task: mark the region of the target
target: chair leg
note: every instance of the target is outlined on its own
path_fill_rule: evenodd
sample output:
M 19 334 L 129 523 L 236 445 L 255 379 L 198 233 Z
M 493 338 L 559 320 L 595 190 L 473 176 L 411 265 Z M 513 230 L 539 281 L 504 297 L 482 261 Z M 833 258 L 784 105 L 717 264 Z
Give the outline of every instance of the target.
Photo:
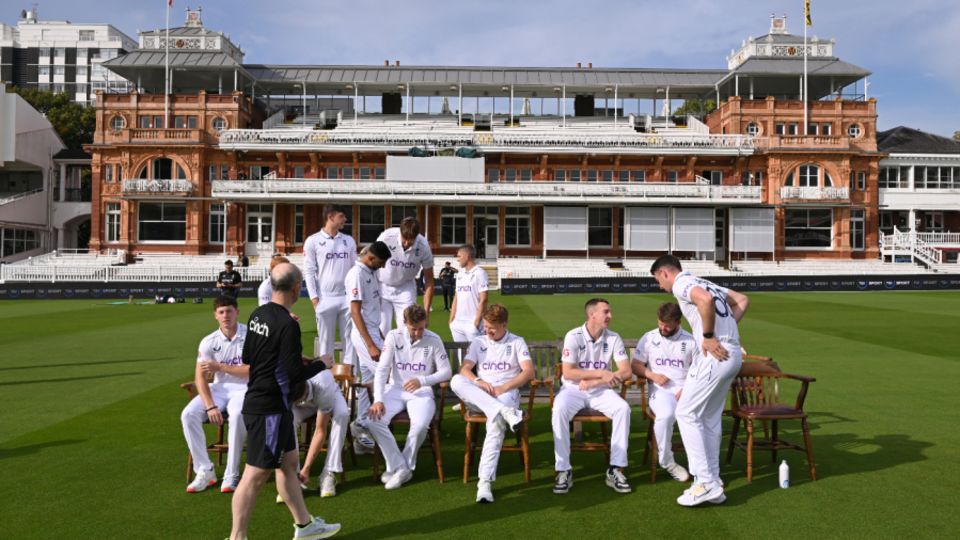
M 469 482 L 469 473 L 471 462 L 473 441 L 472 443 L 473 433 L 473 424 L 467 421 L 465 428 L 465 442 L 464 457 L 463 480 L 464 485 Z
M 602 442 L 604 446 L 604 452 L 608 465 L 610 460 L 610 447 L 608 431 L 606 422 L 602 422 L 600 423 Z
M 747 477 L 748 483 L 752 481 L 753 447 L 754 439 L 754 424 L 752 419 L 747 419 Z
M 733 417 L 733 424 L 730 437 L 730 442 L 728 448 L 727 457 L 726 461 L 728 465 L 731 463 L 734 450 L 740 427 L 740 417 Z
M 188 453 L 187 465 L 186 472 L 186 478 L 188 483 L 192 481 L 193 463 L 192 454 Z
M 772 452 L 772 462 L 776 464 L 778 460 L 778 445 L 779 441 L 778 426 L 778 421 L 776 420 L 771 421 L 772 433 L 771 442 Z
M 804 440 L 804 444 L 808 461 L 808 464 L 812 480 L 816 481 L 816 467 L 808 423 L 806 418 L 801 419 Z
M 651 437 L 653 433 L 652 430 L 653 423 L 649 420 L 644 450 L 642 461 L 647 462 L 649 455 Z
M 441 484 L 444 482 L 444 476 L 442 456 L 439 432 L 439 422 L 435 426 L 430 429 L 431 433 L 432 445 L 437 471 L 438 479 Z
M 647 438 L 647 448 L 645 449 L 645 453 L 649 453 L 650 475 L 650 479 L 651 483 L 655 483 L 656 479 L 658 462 L 659 458 L 656 434 L 654 430 L 654 423 L 651 419 L 649 423 Z
M 529 447 L 527 423 L 523 422 L 521 429 L 520 438 L 522 452 L 525 482 L 529 484 L 531 480 Z

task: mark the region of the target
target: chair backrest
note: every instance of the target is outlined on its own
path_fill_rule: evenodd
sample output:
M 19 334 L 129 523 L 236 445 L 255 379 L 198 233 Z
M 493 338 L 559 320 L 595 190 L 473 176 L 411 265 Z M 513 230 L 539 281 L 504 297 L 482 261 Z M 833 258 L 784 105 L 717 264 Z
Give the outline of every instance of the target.
M 559 340 L 546 340 L 542 341 L 532 341 L 527 344 L 529 349 L 535 372 L 534 378 L 541 381 L 549 379 L 553 376 L 555 380 L 559 375 L 556 372 L 556 365 L 560 360 L 562 344 Z
M 780 379 L 784 376 L 777 366 L 764 362 L 744 362 L 732 386 L 733 408 L 744 406 L 770 405 L 779 403 Z
M 353 373 L 353 366 L 349 364 L 334 364 L 331 370 L 335 381 L 343 394 L 345 399 L 349 401 L 351 393 L 351 386 L 355 380 Z

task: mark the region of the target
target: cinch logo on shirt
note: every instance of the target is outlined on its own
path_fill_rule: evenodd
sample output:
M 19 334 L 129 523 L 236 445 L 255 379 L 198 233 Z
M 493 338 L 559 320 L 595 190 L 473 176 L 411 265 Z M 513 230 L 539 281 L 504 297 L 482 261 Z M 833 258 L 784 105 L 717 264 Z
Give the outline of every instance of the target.
M 248 329 L 253 332 L 264 337 L 269 337 L 269 327 L 264 323 L 260 323 L 257 318 L 249 323 Z
M 456 288 L 457 292 L 471 292 L 473 289 L 471 285 L 461 285 L 463 286 L 459 286 Z
M 511 369 L 512 366 L 510 362 L 506 361 L 502 361 L 498 362 L 485 362 L 481 363 L 481 368 L 486 371 L 505 371 Z
M 236 366 L 242 365 L 242 357 L 237 356 L 225 360 L 218 363 L 225 365 L 229 365 Z
M 402 371 L 417 372 L 424 372 L 427 366 L 421 363 L 399 362 L 397 364 L 397 368 Z
M 336 259 L 343 259 L 347 258 L 348 254 L 347 252 L 330 252 L 332 253 L 327 253 L 325 256 L 327 260 Z
M 659 357 L 654 360 L 654 363 L 659 366 L 666 366 L 680 368 L 684 368 L 684 363 L 682 359 L 673 359 L 669 358 Z
M 596 361 L 592 362 L 588 361 L 581 361 L 576 364 L 579 369 L 594 369 L 598 370 L 603 369 L 607 369 L 607 363 L 602 361 Z
M 417 263 L 411 262 L 404 262 L 394 259 L 390 259 L 390 265 L 396 267 L 401 267 L 405 269 L 410 269 L 415 267 Z

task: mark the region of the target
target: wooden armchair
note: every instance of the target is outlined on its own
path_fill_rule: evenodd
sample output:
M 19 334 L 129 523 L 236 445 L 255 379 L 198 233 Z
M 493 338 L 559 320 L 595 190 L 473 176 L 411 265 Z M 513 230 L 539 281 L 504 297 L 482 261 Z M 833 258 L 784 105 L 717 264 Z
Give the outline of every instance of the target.
M 599 424 L 600 430 L 600 442 L 585 441 L 575 435 L 570 447 L 571 452 L 576 451 L 603 451 L 608 462 L 610 458 L 610 446 L 608 428 L 612 423 L 612 419 L 606 416 L 600 411 L 587 407 L 578 412 L 571 420 L 571 424 L 575 426 L 587 423 Z M 554 371 L 558 384 L 562 384 L 563 364 L 559 359 L 558 353 Z M 620 389 L 620 397 L 626 400 L 626 394 L 629 387 L 636 383 L 632 379 L 622 382 Z M 555 394 L 554 386 L 551 384 L 550 399 L 550 407 L 552 412 Z M 571 433 L 576 434 L 577 429 L 571 429 Z
M 348 404 L 350 403 L 350 388 L 353 383 L 352 366 L 347 364 L 334 364 L 331 369 L 335 381 Z M 317 415 L 313 415 L 302 422 L 298 439 L 299 449 L 302 455 L 300 459 L 304 459 L 316 428 L 316 421 Z M 348 426 L 346 434 L 347 450 L 350 456 L 351 463 L 355 468 L 357 464 L 356 455 L 352 444 L 353 439 Z M 323 445 L 320 452 L 330 452 L 327 436 L 329 432 L 328 427 L 324 425 Z M 340 473 L 340 482 L 346 482 L 347 478 L 346 469 Z
M 803 409 L 810 382 L 815 382 L 815 378 L 784 373 L 774 364 L 766 362 L 745 362 L 733 383 L 731 414 L 734 420 L 727 456 L 728 464 L 732 459 L 734 448 L 738 447 L 745 450 L 747 455 L 747 480 L 752 482 L 753 453 L 755 448 L 772 452 L 772 461 L 776 464 L 778 451 L 782 449 L 797 449 L 806 453 L 811 478 L 816 481 L 816 469 L 807 416 Z M 778 424 L 780 420 L 800 420 L 804 442 L 803 446 L 779 439 Z M 783 379 L 797 381 L 801 384 L 798 394 L 793 403 L 781 403 L 780 398 L 780 384 Z M 759 420 L 765 422 L 770 421 L 771 434 L 757 441 L 754 432 L 754 422 Z M 747 438 L 745 442 L 737 439 L 741 422 L 746 422 Z
M 224 423 L 217 427 L 215 441 L 207 444 L 207 451 L 217 454 L 217 467 L 223 467 L 223 456 L 228 452 L 228 445 L 225 441 L 225 429 L 229 420 L 227 417 L 227 410 L 220 412 L 224 418 Z M 180 384 L 180 387 L 188 392 L 188 402 L 198 395 L 193 381 Z M 186 476 L 188 484 L 192 480 L 193 476 L 193 464 L 192 455 L 188 452 L 186 472 Z
M 444 483 L 443 462 L 441 448 L 441 428 L 446 398 L 446 393 L 449 386 L 449 382 L 443 382 L 438 385 L 438 390 L 435 395 L 437 401 L 434 416 L 430 423 L 427 434 L 431 444 L 431 448 L 437 472 L 439 482 Z M 407 411 L 403 410 L 392 418 L 389 426 L 392 432 L 395 426 L 410 426 L 410 419 Z M 374 474 L 379 482 L 379 461 L 381 457 L 379 449 L 375 444 L 374 457 Z
M 649 390 L 648 385 L 653 384 L 648 380 L 638 377 L 636 383 L 639 387 L 641 391 L 641 407 L 642 413 L 647 422 L 647 430 L 643 460 L 646 462 L 649 458 L 650 474 L 650 479 L 651 483 L 655 483 L 659 462 L 659 451 L 654 426 L 657 417 L 648 405 Z M 672 450 L 676 453 L 685 451 L 682 442 L 672 442 Z

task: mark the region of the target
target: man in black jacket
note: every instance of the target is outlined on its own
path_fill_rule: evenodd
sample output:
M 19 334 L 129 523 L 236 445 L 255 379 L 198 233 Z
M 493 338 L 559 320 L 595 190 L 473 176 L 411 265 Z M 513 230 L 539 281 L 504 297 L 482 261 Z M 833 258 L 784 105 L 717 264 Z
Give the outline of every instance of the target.
M 296 265 L 281 263 L 271 271 L 272 300 L 252 312 L 248 324 L 248 335 L 243 348 L 243 364 L 250 364 L 250 375 L 242 412 L 248 435 L 247 452 L 247 465 L 232 501 L 233 523 L 231 539 L 246 539 L 246 530 L 257 495 L 269 477 L 271 470 L 276 470 L 277 487 L 295 520 L 295 538 L 326 538 L 339 532 L 340 524 L 327 524 L 320 517 L 313 518 L 307 510 L 301 492 L 290 393 L 293 386 L 309 379 L 327 367 L 323 362 L 305 363 L 302 354 L 301 334 L 298 323 L 291 317 L 290 308 L 299 298 L 303 277 Z

